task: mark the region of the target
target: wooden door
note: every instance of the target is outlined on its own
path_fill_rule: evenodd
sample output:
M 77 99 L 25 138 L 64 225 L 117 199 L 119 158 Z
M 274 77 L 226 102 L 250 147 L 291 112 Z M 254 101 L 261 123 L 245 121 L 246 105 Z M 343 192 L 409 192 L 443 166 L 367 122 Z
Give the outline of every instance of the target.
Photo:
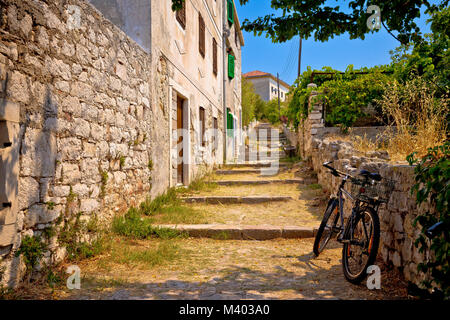
M 179 183 L 183 184 L 183 173 L 184 175 L 183 166 L 183 145 L 182 147 L 183 139 L 182 130 L 177 130 L 178 132 L 178 139 L 177 143 L 178 149 L 177 170 L 177 183 Z M 184 121 L 183 112 L 183 100 L 181 97 L 177 97 L 177 129 L 183 129 L 183 119 Z
M 214 117 L 213 122 L 214 133 L 213 136 L 213 154 L 215 157 L 218 146 L 218 134 L 219 136 L 218 129 L 218 121 L 216 117 Z

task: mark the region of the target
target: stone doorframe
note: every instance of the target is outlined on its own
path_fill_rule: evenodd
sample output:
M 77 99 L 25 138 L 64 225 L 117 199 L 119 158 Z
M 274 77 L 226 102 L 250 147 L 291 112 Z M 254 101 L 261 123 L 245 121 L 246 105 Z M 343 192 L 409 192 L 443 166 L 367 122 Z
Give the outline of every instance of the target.
M 176 128 L 173 128 L 173 121 L 177 121 L 177 97 L 179 96 L 184 99 L 183 106 L 183 113 L 184 117 L 183 122 L 183 127 L 187 129 L 189 134 L 183 140 L 183 181 L 184 185 L 189 185 L 190 181 L 191 161 L 191 150 L 190 127 L 190 105 L 189 92 L 182 87 L 172 79 L 169 79 L 169 106 L 170 104 L 169 113 L 169 134 L 170 138 L 169 145 L 171 151 L 169 159 L 169 170 L 170 168 L 169 177 L 170 177 L 169 186 L 172 187 L 176 186 L 177 182 L 176 176 L 177 172 L 176 160 L 177 158 L 176 143 L 177 139 L 176 132 Z

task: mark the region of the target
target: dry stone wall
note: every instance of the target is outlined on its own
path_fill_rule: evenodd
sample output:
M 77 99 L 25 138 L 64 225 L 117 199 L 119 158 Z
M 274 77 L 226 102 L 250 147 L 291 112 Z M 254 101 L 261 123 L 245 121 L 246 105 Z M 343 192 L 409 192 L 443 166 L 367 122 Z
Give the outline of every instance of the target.
M 380 173 L 382 177 L 390 179 L 395 181 L 395 188 L 391 195 L 388 203 L 381 206 L 379 210 L 381 233 L 381 240 L 379 252 L 384 262 L 401 270 L 406 280 L 418 284 L 424 279 L 424 275 L 417 272 L 417 265 L 430 257 L 428 252 L 421 253 L 413 244 L 420 233 L 419 227 L 413 227 L 413 222 L 416 217 L 427 209 L 426 205 L 416 206 L 415 196 L 410 193 L 411 188 L 414 183 L 414 167 L 404 164 L 394 164 L 389 162 L 389 155 L 382 151 L 373 151 L 362 154 L 356 150 L 350 142 L 326 136 L 334 131 L 320 126 L 322 119 L 310 118 L 305 121 L 303 128 L 299 128 L 299 148 L 303 157 L 309 159 L 318 177 L 318 181 L 327 193 L 335 193 L 341 180 L 329 174 L 329 170 L 321 165 L 327 161 L 333 161 L 332 167 L 356 176 L 361 169 Z M 361 128 L 352 128 L 357 132 L 366 132 L 375 134 L 379 132 L 380 128 L 365 130 Z M 351 203 L 348 199 L 345 203 L 345 213 L 351 213 Z M 315 105 L 312 114 L 320 114 L 321 105 Z
M 16 122 L 17 133 L 8 146 L 17 152 L 17 190 L 11 189 L 8 201 L 12 202 L 7 221 L 3 218 L 8 210 L 0 210 L 0 267 L 1 283 L 13 286 L 20 280 L 24 271 L 23 258 L 14 256 L 23 237 L 36 235 L 53 226 L 58 217 L 65 221 L 79 212 L 88 221 L 93 215 L 106 220 L 117 212 L 142 201 L 149 193 L 155 195 L 168 187 L 168 149 L 165 142 L 169 140 L 167 75 L 164 62 L 159 59 L 152 60 L 150 55 L 85 1 L 1 0 L 0 67 L 0 122 L 11 128 Z M 42 263 L 47 264 L 55 263 L 63 259 L 65 252 L 53 236 L 49 241 Z M 6 112 L 17 114 L 18 122 L 7 121 Z M 7 166 L 6 152 L 1 151 L 1 166 Z M 79 9 L 79 18 L 72 16 L 74 5 Z M 5 225 L 10 231 L 5 239 Z M 151 83 L 159 83 L 165 86 L 151 86 Z M 11 208 L 17 210 L 11 219 Z

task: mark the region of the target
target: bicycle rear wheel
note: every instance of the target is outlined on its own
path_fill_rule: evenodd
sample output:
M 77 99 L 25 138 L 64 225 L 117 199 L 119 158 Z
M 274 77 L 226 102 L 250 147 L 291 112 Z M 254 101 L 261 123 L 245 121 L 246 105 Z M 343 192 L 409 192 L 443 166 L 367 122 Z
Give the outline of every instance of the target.
M 339 217 L 338 210 L 338 201 L 336 198 L 332 198 L 329 202 L 326 210 L 325 211 L 323 219 L 316 234 L 313 249 L 314 254 L 317 256 L 323 251 L 335 232 L 335 228 Z
M 380 233 L 380 227 L 378 215 L 376 213 L 371 207 L 363 207 L 359 211 L 353 224 L 353 234 L 349 236 L 351 242 L 345 242 L 343 247 L 342 256 L 343 271 L 346 279 L 350 282 L 356 284 L 361 282 L 366 276 L 367 268 L 374 263 L 378 252 Z

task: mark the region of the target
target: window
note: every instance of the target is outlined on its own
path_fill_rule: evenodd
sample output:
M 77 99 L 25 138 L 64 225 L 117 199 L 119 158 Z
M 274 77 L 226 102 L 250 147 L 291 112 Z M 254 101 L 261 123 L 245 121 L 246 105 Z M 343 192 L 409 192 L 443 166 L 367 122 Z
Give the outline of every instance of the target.
M 213 54 L 213 72 L 217 77 L 217 72 L 218 68 L 217 63 L 218 62 L 217 57 L 217 43 L 214 37 L 213 39 L 213 46 L 212 50 Z
M 229 24 L 232 25 L 234 22 L 234 7 L 233 0 L 227 0 L 227 16 Z
M 235 74 L 235 58 L 232 54 L 228 54 L 228 75 L 230 79 L 233 79 Z
M 205 23 L 200 13 L 199 14 L 199 51 L 202 57 L 205 57 Z
M 176 11 L 176 19 L 184 30 L 186 27 L 186 1 L 183 1 L 182 3 L 182 7 L 180 10 Z
M 206 132 L 205 125 L 205 109 L 202 107 L 200 107 L 199 110 L 200 132 L 201 136 L 200 138 L 201 146 L 205 146 L 206 144 L 205 130 Z

